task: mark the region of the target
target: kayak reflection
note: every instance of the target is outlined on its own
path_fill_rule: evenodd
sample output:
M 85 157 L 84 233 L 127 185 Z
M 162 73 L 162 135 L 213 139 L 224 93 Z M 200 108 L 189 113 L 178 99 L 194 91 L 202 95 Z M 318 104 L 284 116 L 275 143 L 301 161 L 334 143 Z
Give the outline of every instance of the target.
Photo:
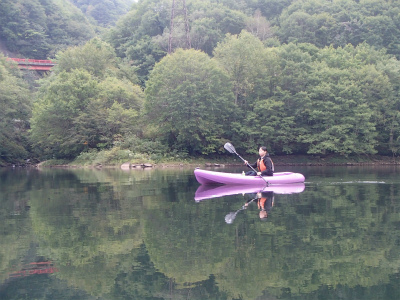
M 195 201 L 199 201 L 207 199 L 215 198 L 225 196 L 239 194 L 243 194 L 263 192 L 272 192 L 278 194 L 287 194 L 300 193 L 304 191 L 305 187 L 305 183 L 295 183 L 291 184 L 286 184 L 263 187 L 259 185 L 254 186 L 248 185 L 223 185 L 219 186 L 205 185 L 200 185 L 195 193 Z

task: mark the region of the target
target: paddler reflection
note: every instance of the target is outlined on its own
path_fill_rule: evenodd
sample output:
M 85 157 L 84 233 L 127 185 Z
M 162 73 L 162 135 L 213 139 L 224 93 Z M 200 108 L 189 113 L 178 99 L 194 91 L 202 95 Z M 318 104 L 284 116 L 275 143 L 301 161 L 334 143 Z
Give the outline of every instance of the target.
M 270 191 L 267 191 L 263 192 L 259 192 L 257 193 L 255 198 L 248 200 L 242 207 L 242 208 L 235 212 L 230 213 L 225 216 L 225 222 L 228 224 L 232 224 L 238 213 L 242 210 L 243 210 L 247 209 L 250 204 L 253 203 L 257 204 L 257 205 L 259 212 L 259 216 L 261 221 L 266 221 L 268 218 L 270 211 L 274 205 L 274 192 Z
M 271 190 L 267 192 L 258 192 L 257 194 L 256 201 L 252 200 L 246 202 L 244 206 L 245 206 L 246 209 L 248 205 L 253 201 L 257 203 L 259 211 L 259 216 L 261 221 L 266 221 L 268 217 L 270 211 L 274 204 L 274 194 Z

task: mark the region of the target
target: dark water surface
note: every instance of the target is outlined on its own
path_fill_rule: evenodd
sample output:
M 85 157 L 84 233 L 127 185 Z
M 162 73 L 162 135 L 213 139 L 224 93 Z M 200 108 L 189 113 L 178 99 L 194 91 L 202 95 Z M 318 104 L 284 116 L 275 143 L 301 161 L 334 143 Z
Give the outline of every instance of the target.
M 363 167 L 294 167 L 282 167 L 278 171 L 297 171 L 307 176 L 305 186 L 273 190 L 273 205 L 266 222 L 260 220 L 257 204 L 253 202 L 245 209 L 241 209 L 245 202 L 253 198 L 256 191 L 232 189 L 210 191 L 199 186 L 191 168 L 121 171 L 123 170 L 0 169 L 0 299 L 240 299 L 368 299 L 392 300 L 400 298 L 400 168 L 395 166 Z M 242 171 L 242 169 L 227 168 L 220 171 Z

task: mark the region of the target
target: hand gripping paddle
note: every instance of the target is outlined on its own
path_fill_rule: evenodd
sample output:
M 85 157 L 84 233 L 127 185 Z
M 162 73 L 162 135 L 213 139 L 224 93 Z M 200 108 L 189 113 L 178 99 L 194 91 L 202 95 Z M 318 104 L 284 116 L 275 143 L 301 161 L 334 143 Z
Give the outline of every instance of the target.
M 224 146 L 224 147 L 228 152 L 236 154 L 244 163 L 245 161 L 236 151 L 234 147 L 231 143 L 226 143 Z M 257 176 L 260 176 L 266 183 L 268 187 L 269 183 L 263 176 L 259 175 Z M 256 174 L 257 172 L 252 166 L 247 163 L 248 167 L 249 166 Z

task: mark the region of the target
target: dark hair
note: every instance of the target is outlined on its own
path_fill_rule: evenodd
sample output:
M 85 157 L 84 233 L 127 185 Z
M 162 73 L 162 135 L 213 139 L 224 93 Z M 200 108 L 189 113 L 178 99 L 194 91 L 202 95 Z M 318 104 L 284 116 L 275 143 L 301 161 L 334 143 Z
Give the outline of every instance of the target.
M 266 152 L 268 152 L 266 147 L 264 146 L 262 146 L 259 148 Z

